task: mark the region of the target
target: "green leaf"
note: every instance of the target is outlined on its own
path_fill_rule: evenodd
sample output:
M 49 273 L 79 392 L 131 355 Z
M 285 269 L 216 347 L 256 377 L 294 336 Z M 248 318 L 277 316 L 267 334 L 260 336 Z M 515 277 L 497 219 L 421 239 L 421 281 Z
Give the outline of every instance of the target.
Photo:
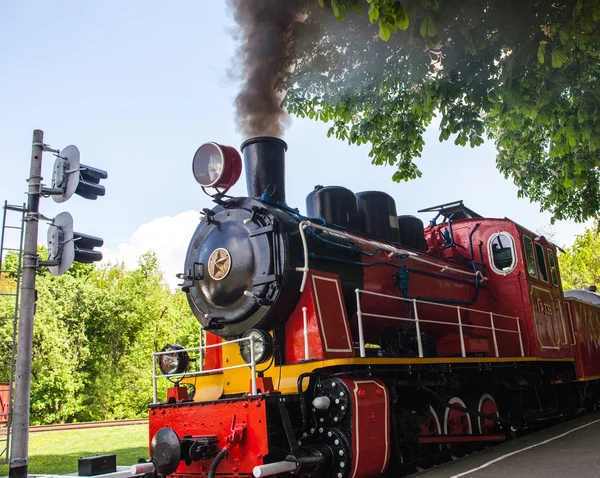
M 368 12 L 369 19 L 371 23 L 379 19 L 379 8 L 377 4 L 373 3 L 371 3 L 369 7 Z
M 332 0 L 332 8 L 335 18 L 341 21 L 343 21 L 345 16 L 345 6 L 338 0 Z
M 380 23 L 379 34 L 382 40 L 387 41 L 388 41 L 391 35 L 391 31 L 388 26 Z
M 435 37 L 437 34 L 437 27 L 433 18 L 429 13 L 427 16 L 428 20 L 427 27 L 427 35 L 430 37 Z
M 546 42 L 541 41 L 539 45 L 537 53 L 537 57 L 540 64 L 544 64 L 545 60 L 546 46 Z
M 559 39 L 562 44 L 565 45 L 569 39 L 568 34 L 565 28 L 561 28 L 559 32 Z
M 555 68 L 560 68 L 568 59 L 568 58 L 565 53 L 560 50 L 556 49 L 555 49 L 552 54 L 552 67 Z
M 428 19 L 430 17 L 426 16 L 422 21 L 420 27 L 420 35 L 424 38 L 426 37 L 428 29 L 428 23 L 427 25 Z
M 396 14 L 396 24 L 398 28 L 404 31 L 408 29 L 409 23 L 409 19 L 408 15 L 402 7 L 401 3 L 397 3 L 398 9 L 397 13 Z

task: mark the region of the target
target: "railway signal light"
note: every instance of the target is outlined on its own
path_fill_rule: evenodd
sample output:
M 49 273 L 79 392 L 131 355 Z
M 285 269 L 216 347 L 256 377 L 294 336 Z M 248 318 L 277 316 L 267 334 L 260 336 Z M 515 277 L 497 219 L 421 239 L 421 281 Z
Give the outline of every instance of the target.
M 48 260 L 40 262 L 40 265 L 47 265 L 51 273 L 56 276 L 61 275 L 69 269 L 74 261 L 87 264 L 102 260 L 102 253 L 93 248 L 103 246 L 103 240 L 97 237 L 84 234 L 73 231 L 73 219 L 69 212 L 63 212 L 55 217 L 48 230 Z
M 60 203 L 64 202 L 71 198 L 74 193 L 88 199 L 95 200 L 99 196 L 105 196 L 105 187 L 99 184 L 101 179 L 105 179 L 109 176 L 106 171 L 86 165 L 80 163 L 80 152 L 76 146 L 71 145 L 64 148 L 57 156 L 53 169 L 52 184 L 51 188 L 42 188 L 42 193 L 51 194 L 55 202 Z
M 48 266 L 51 273 L 56 276 L 61 275 L 67 271 L 71 266 L 74 260 L 74 247 L 72 246 L 74 234 L 73 229 L 73 219 L 69 212 L 63 212 L 55 217 L 48 230 L 47 238 L 48 246 Z
M 103 247 L 103 239 L 95 236 L 75 232 L 73 241 L 74 249 L 74 261 L 88 264 L 102 260 L 102 255 L 101 251 L 94 250 L 95 247 Z

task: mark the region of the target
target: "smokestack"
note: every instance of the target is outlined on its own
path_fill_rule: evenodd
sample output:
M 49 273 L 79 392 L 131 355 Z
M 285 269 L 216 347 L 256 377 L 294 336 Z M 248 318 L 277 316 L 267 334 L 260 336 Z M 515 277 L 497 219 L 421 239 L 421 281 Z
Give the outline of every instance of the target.
M 285 153 L 287 150 L 287 144 L 279 138 L 263 136 L 247 139 L 241 146 L 241 151 L 243 152 L 244 166 L 246 173 L 247 188 L 249 197 L 260 197 L 265 193 L 269 194 L 271 200 L 276 202 L 285 203 Z

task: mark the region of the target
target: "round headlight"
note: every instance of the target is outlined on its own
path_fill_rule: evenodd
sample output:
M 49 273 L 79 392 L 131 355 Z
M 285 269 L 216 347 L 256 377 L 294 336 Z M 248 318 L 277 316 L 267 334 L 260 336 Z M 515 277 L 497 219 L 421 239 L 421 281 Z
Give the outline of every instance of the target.
M 190 360 L 189 356 L 182 346 L 178 345 L 167 344 L 162 348 L 161 352 L 167 352 L 172 351 L 172 353 L 165 353 L 158 356 L 158 364 L 162 374 L 165 375 L 180 374 L 185 372 L 189 364 Z M 181 379 L 181 377 L 172 377 L 177 381 Z
M 242 338 L 248 339 L 252 336 L 252 342 L 249 340 L 240 341 L 240 353 L 243 360 L 250 365 L 251 362 L 251 342 L 253 345 L 254 355 L 254 359 L 257 364 L 263 363 L 271 357 L 273 352 L 273 341 L 271 336 L 267 333 L 258 329 L 250 329 L 243 334 Z
M 194 177 L 200 185 L 204 187 L 221 188 L 230 188 L 238 180 L 241 173 L 241 157 L 235 148 L 221 145 L 211 142 L 203 145 L 198 149 L 194 156 L 192 165 Z

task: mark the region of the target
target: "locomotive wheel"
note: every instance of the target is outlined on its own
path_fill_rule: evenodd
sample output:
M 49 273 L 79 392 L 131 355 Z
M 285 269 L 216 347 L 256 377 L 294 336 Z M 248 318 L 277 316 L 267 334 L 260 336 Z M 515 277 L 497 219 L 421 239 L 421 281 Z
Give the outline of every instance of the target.
M 426 421 L 420 426 L 419 431 L 420 435 L 441 435 L 441 426 L 439 418 L 434 408 L 430 404 L 429 409 L 429 414 Z
M 477 409 L 478 412 L 493 415 L 500 416 L 498 407 L 495 400 L 492 395 L 485 393 L 480 397 Z M 483 435 L 493 433 L 496 423 L 492 420 L 481 417 L 477 417 L 477 425 L 479 433 Z
M 467 412 L 445 407 L 443 426 L 444 434 L 451 435 L 471 435 L 473 432 L 471 418 Z M 453 455 L 461 456 L 467 453 L 471 450 L 469 445 L 465 443 L 459 443 L 455 444 L 448 444 L 447 446 L 451 451 Z M 443 402 L 467 408 L 465 402 L 460 398 L 455 396 Z
M 437 464 L 436 460 L 440 459 L 439 454 L 442 445 L 429 444 L 431 445 L 421 445 L 419 451 L 418 466 L 417 468 L 420 472 L 419 468 L 425 469 L 430 468 Z M 436 410 L 430 405 L 429 408 L 429 414 L 424 423 L 419 426 L 419 435 L 429 436 L 436 435 L 440 435 L 442 432 L 441 424 Z
M 466 411 L 461 411 L 446 407 L 444 415 L 444 434 L 453 435 L 467 435 L 472 434 L 472 425 L 470 416 Z M 464 401 L 458 397 L 453 397 L 446 401 L 447 403 L 467 408 Z

